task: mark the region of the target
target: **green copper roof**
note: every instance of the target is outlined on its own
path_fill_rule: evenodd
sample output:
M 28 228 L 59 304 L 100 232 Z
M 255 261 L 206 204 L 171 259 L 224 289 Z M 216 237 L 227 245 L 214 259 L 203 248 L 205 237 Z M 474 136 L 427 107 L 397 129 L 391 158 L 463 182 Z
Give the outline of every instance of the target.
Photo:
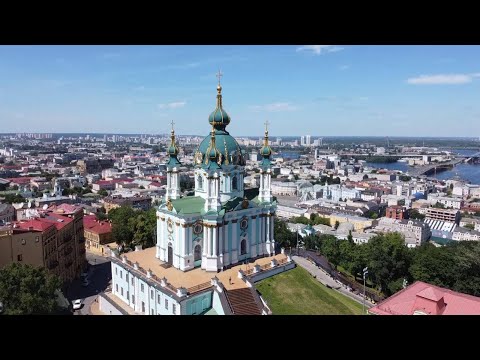
M 217 108 L 210 114 L 209 119 L 209 123 L 216 128 L 220 129 L 224 129 L 230 122 L 231 121 L 229 116 L 223 108 Z
M 172 168 L 181 165 L 180 161 L 178 160 L 176 156 L 170 156 L 169 159 L 166 164 L 168 168 Z
M 178 214 L 195 214 L 203 212 L 204 209 L 205 199 L 198 196 L 192 196 L 190 197 L 186 197 L 179 199 L 171 200 L 173 207 Z
M 267 125 L 268 127 L 268 120 L 265 124 L 265 131 L 264 144 L 261 149 L 260 152 L 263 158 L 260 164 L 261 167 L 265 169 L 271 166 L 270 155 L 271 157 L 272 151 L 268 141 L 268 130 Z
M 169 155 L 169 159 L 166 164 L 168 168 L 172 168 L 177 166 L 181 164 L 177 158 L 179 151 L 175 141 L 175 136 L 173 126 L 173 122 L 172 120 L 171 140 L 170 146 L 167 150 L 167 154 Z
M 216 129 L 221 130 L 225 130 L 225 128 L 231 121 L 229 116 L 223 108 L 222 101 L 222 96 L 221 92 L 222 88 L 220 84 L 217 87 L 217 102 L 215 110 L 210 114 L 209 119 L 209 123 Z
M 244 165 L 245 162 L 243 153 L 238 143 L 227 131 L 215 129 L 215 147 L 217 152 L 215 166 L 212 160 L 213 150 L 210 146 L 211 140 L 211 136 L 206 136 L 197 149 L 195 157 L 196 163 L 197 165 L 201 165 L 205 168 L 220 167 L 217 165 L 227 165 L 231 164 L 240 165 Z

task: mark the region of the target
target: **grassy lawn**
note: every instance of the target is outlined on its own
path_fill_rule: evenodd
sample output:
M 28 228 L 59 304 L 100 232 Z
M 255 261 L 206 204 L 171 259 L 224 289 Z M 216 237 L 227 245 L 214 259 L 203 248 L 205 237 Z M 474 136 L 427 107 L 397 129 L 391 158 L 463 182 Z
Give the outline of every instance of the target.
M 362 305 L 332 289 L 327 288 L 312 277 L 307 271 L 300 267 L 299 267 L 263 280 L 256 284 L 257 288 L 261 293 L 274 315 L 360 315 L 362 312 Z

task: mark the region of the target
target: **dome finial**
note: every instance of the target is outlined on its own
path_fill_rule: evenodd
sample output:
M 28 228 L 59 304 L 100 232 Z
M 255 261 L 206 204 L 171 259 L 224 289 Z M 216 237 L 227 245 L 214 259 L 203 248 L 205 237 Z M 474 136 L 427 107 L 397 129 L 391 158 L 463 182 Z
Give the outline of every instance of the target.
M 269 145 L 268 138 L 268 126 L 269 124 L 268 119 L 265 123 L 265 130 L 264 143 L 260 151 L 263 158 L 261 165 L 264 168 L 268 167 L 271 165 L 270 161 L 270 157 L 272 153 L 272 151 Z
M 167 166 L 172 167 L 180 164 L 180 163 L 177 158 L 177 156 L 179 152 L 178 148 L 175 142 L 174 121 L 172 119 L 171 124 L 172 127 L 171 132 L 171 142 L 169 147 L 167 151 L 169 156 L 169 161 L 167 162 Z
M 210 114 L 209 119 L 209 123 L 214 126 L 216 130 L 225 131 L 225 127 L 230 123 L 230 117 L 223 108 L 222 101 L 222 95 L 221 78 L 224 74 L 219 70 L 217 74 L 218 81 L 217 90 L 217 98 L 216 107 L 214 111 Z
M 217 90 L 220 95 L 221 93 L 221 89 L 222 91 L 221 84 L 221 78 L 223 75 L 223 74 L 219 68 L 217 75 L 216 73 L 216 77 L 218 78 L 218 83 Z

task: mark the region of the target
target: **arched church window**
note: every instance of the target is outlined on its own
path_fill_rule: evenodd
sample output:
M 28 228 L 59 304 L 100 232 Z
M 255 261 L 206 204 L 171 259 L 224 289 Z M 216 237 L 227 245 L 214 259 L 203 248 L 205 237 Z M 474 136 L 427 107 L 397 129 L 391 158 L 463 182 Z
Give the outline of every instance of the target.
M 245 255 L 247 251 L 246 250 L 246 241 L 245 239 L 241 241 L 241 247 L 240 245 L 241 250 L 241 254 L 239 255 Z
M 201 247 L 200 245 L 196 245 L 194 249 L 194 261 L 196 261 L 201 260 Z
M 203 189 L 203 180 L 200 174 L 197 178 L 198 186 L 199 189 Z
M 235 175 L 232 180 L 232 188 L 233 190 L 237 190 L 238 188 L 237 178 Z

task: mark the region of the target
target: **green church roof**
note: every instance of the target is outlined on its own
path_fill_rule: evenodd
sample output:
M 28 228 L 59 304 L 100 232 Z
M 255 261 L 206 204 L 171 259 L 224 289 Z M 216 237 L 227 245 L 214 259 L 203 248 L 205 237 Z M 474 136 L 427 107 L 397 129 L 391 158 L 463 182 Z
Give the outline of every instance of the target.
M 212 127 L 212 131 L 210 135 L 205 137 L 197 149 L 195 156 L 195 162 L 197 166 L 201 166 L 205 169 L 219 169 L 223 165 L 245 165 L 244 154 L 236 140 L 226 131 L 226 127 L 230 122 L 230 117 L 224 109 L 223 110 L 221 88 L 220 82 L 217 87 L 217 104 L 215 110 L 209 115 L 209 122 Z
M 179 214 L 194 214 L 201 213 L 204 209 L 205 199 L 198 196 L 191 196 L 178 199 L 172 199 L 171 202 L 175 211 Z
M 181 164 L 177 157 L 179 152 L 178 148 L 175 141 L 175 135 L 173 127 L 173 122 L 172 120 L 171 141 L 170 145 L 167 151 L 168 156 L 169 154 L 169 159 L 166 164 L 168 168 L 172 168 L 181 165 Z

